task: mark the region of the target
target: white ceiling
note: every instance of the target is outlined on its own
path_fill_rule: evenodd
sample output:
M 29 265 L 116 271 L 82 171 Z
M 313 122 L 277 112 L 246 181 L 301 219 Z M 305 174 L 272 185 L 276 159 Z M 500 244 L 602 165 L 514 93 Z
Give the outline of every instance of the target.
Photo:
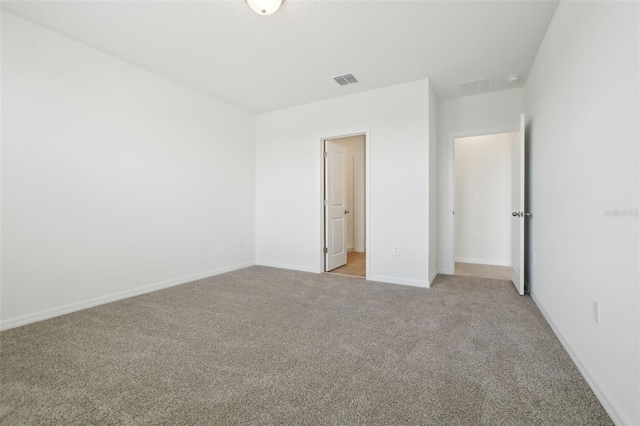
M 253 13 L 243 0 L 217 1 L 1 1 L 3 9 L 109 54 L 251 112 L 263 112 L 430 77 L 439 99 L 461 96 L 457 84 L 462 81 L 494 76 L 494 91 L 522 85 L 557 6 L 557 1 L 303 1 L 287 0 L 279 12 L 267 17 Z M 331 77 L 353 73 L 361 83 L 340 87 Z M 515 84 L 506 83 L 505 76 L 520 73 L 524 79 Z

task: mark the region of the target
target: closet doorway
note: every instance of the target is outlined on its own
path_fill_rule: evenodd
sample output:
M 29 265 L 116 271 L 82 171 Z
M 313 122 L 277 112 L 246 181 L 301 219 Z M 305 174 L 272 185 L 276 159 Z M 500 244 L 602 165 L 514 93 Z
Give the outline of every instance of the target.
M 454 198 L 455 206 L 453 219 L 454 223 L 453 241 L 455 268 L 455 274 L 498 279 L 511 280 L 511 234 L 512 148 L 514 133 L 506 133 L 454 138 Z

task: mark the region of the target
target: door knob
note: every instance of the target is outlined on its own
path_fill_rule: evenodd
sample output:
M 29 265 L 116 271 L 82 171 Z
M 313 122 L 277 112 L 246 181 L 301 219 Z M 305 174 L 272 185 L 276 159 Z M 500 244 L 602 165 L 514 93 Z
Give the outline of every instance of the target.
M 349 214 L 351 212 L 348 210 L 344 210 L 345 215 L 346 214 Z
M 519 213 L 517 212 L 512 212 L 512 216 L 517 217 L 519 216 Z

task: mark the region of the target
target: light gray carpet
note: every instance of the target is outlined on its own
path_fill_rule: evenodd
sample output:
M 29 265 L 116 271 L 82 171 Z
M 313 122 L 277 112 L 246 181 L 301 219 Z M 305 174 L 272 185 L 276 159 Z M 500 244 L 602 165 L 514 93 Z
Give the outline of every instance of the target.
M 259 267 L 250 268 L 75 313 L 0 333 L 1 371 L 0 424 L 217 424 L 338 424 L 517 425 L 521 424 L 580 425 L 612 424 L 609 418 L 529 297 L 518 297 L 511 282 L 459 276 L 439 276 L 431 290 L 371 282 L 355 278 L 325 274 L 320 275 Z

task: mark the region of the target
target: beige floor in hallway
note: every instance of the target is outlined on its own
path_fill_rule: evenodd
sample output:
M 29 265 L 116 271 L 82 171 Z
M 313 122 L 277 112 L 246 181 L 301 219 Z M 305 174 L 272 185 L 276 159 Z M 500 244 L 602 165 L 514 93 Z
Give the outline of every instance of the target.
M 366 278 L 366 254 L 363 252 L 349 252 L 347 258 L 347 264 L 343 266 L 329 272 L 332 273 L 357 277 Z
M 456 262 L 455 265 L 455 275 L 471 276 L 476 277 L 488 278 L 506 280 L 511 280 L 511 267 L 499 266 L 492 265 L 476 264 Z

